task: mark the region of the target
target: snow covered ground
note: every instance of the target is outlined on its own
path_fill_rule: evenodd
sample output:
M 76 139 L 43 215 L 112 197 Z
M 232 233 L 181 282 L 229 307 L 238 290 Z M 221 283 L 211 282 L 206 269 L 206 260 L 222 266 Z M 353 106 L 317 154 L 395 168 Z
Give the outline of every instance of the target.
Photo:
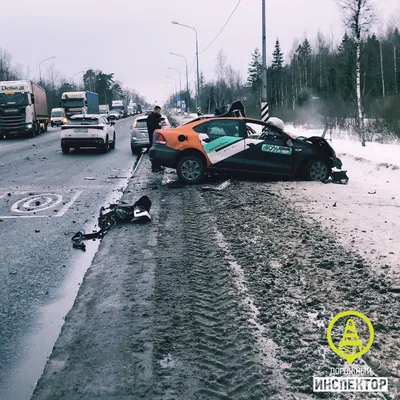
M 350 179 L 348 185 L 324 184 L 309 182 L 294 182 L 280 184 L 288 196 L 292 197 L 293 201 L 303 212 L 315 217 L 328 229 L 333 231 L 342 244 L 357 251 L 371 261 L 379 269 L 383 268 L 391 275 L 400 279 L 400 248 L 398 244 L 400 228 L 400 146 L 395 144 L 367 143 L 366 147 L 362 147 L 360 143 L 352 140 L 341 140 L 333 138 L 331 144 L 343 162 L 343 168 L 347 173 Z M 291 126 L 286 126 L 287 131 L 300 136 L 320 136 L 322 131 L 314 130 L 308 130 Z

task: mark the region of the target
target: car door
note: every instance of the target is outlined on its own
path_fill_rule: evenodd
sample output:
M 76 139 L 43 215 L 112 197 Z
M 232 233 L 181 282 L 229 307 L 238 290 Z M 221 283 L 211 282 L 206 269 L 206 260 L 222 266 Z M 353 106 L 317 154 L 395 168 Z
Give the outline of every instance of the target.
M 243 169 L 244 161 L 242 155 L 245 149 L 244 138 L 245 134 L 242 120 L 235 118 L 221 118 L 208 121 L 195 127 L 194 130 L 199 133 L 199 137 L 201 144 L 211 163 L 211 168 L 226 169 Z
M 248 169 L 259 172 L 288 175 L 293 173 L 294 167 L 294 155 L 293 144 L 288 135 L 281 131 L 261 122 L 245 121 L 246 127 L 246 132 L 244 157 L 248 165 Z M 260 135 L 252 135 L 255 131 L 259 131 Z

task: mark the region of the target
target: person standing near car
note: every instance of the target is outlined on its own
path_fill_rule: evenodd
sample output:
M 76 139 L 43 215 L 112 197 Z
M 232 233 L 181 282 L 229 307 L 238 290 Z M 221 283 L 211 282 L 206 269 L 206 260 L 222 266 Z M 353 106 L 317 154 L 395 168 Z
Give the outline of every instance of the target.
M 149 148 L 151 148 L 153 144 L 153 137 L 154 131 L 161 128 L 164 123 L 162 121 L 161 111 L 161 107 L 157 106 L 156 105 L 152 113 L 148 116 L 147 121 L 147 128 L 149 139 L 149 144 L 150 142 Z M 152 161 L 152 171 L 155 172 L 159 172 L 163 170 L 163 168 L 159 165 L 156 162 Z

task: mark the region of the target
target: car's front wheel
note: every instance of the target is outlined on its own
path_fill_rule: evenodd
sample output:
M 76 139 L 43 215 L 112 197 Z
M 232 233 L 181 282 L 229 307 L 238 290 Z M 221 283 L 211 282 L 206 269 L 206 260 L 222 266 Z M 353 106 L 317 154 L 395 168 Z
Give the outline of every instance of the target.
M 308 180 L 317 181 L 324 181 L 328 179 L 331 173 L 331 168 L 326 161 L 318 159 L 314 159 L 309 161 L 306 167 L 305 172 L 306 177 Z
M 206 167 L 204 161 L 200 157 L 193 155 L 188 156 L 184 157 L 178 162 L 177 169 L 177 173 L 180 180 L 187 184 L 197 184 L 203 179 Z

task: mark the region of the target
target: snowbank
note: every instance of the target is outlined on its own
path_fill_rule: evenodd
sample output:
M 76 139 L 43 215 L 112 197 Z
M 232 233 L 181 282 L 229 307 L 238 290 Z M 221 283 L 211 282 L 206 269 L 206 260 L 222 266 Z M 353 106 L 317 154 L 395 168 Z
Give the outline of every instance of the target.
M 283 196 L 292 198 L 294 203 L 303 213 L 307 214 L 312 218 L 317 218 L 321 224 L 333 233 L 342 244 L 353 250 L 357 251 L 371 261 L 378 269 L 387 268 L 393 278 L 400 279 L 400 249 L 398 245 L 398 234 L 400 230 L 400 145 L 391 144 L 367 143 L 366 147 L 362 147 L 361 143 L 351 140 L 333 139 L 331 144 L 343 162 L 343 169 L 347 171 L 350 180 L 348 185 L 324 184 L 309 182 L 278 183 L 278 187 Z M 321 135 L 321 131 L 287 126 L 285 130 L 296 135 L 309 137 Z
M 334 135 L 332 141 L 330 139 L 329 132 L 326 136 L 327 139 L 338 154 L 344 154 L 370 161 L 378 165 L 383 164 L 387 164 L 397 166 L 400 168 L 400 144 L 384 144 L 373 142 L 367 142 L 365 147 L 362 147 L 360 142 L 350 139 L 336 139 Z M 295 135 L 308 137 L 313 136 L 321 136 L 323 130 L 315 129 L 308 129 L 292 126 L 294 125 L 285 125 L 285 131 L 295 134 Z

